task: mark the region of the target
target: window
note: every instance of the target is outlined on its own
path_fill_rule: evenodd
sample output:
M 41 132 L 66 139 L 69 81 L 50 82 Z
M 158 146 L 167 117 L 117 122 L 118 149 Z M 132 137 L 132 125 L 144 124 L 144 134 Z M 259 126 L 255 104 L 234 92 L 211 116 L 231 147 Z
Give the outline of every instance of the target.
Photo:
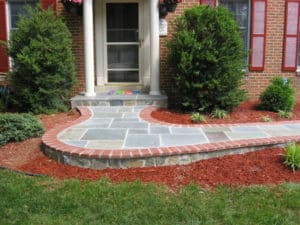
M 28 5 L 35 8 L 38 2 L 37 0 L 8 0 L 8 18 L 9 30 L 14 30 L 17 28 L 17 24 L 19 19 L 19 15 L 26 16 L 26 13 L 25 6 Z
M 244 41 L 244 48 L 247 53 L 248 53 L 249 48 L 250 32 L 250 0 L 219 0 L 219 4 L 224 6 L 233 13 L 235 19 L 240 27 L 241 34 Z M 248 57 L 245 59 L 247 63 L 248 61 Z

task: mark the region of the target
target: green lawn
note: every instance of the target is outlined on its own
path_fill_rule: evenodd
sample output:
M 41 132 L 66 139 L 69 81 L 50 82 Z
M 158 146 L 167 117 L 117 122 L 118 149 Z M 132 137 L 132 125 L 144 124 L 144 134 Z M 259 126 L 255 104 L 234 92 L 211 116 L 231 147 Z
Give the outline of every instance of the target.
M 0 170 L 0 224 L 28 224 L 32 225 L 39 224 L 55 225 L 62 224 L 95 224 L 142 225 L 146 224 L 155 225 L 160 224 L 169 225 L 223 224 L 237 225 L 241 224 L 266 225 L 276 224 L 280 225 L 287 224 L 300 224 L 300 184 L 286 184 L 275 187 L 257 186 L 236 189 L 220 187 L 214 191 L 206 191 L 194 186 L 188 186 L 175 194 L 162 187 L 155 185 L 143 185 L 139 182 L 131 183 L 112 184 L 104 179 L 98 182 L 84 182 L 76 180 L 61 181 L 43 177 L 31 177 Z

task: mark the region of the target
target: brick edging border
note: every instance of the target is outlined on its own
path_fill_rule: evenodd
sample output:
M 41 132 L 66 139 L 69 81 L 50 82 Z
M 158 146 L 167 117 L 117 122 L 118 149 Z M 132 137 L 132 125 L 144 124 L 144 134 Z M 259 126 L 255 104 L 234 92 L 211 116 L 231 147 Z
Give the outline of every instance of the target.
M 132 149 L 115 149 L 111 150 L 99 149 L 91 149 L 73 146 L 68 145 L 58 140 L 57 135 L 66 128 L 84 121 L 88 119 L 92 116 L 92 112 L 86 107 L 77 107 L 82 115 L 77 120 L 60 125 L 44 134 L 42 138 L 43 149 L 44 153 L 50 157 L 55 159 L 60 162 L 73 165 L 92 168 L 98 168 L 97 166 L 88 166 L 92 163 L 82 163 L 82 161 L 90 160 L 99 161 L 97 165 L 101 162 L 101 166 L 99 168 L 114 167 L 118 168 L 123 167 L 134 167 L 137 165 L 131 166 L 124 161 L 129 161 L 143 159 L 145 162 L 137 166 L 147 166 L 147 162 L 152 159 L 163 159 L 168 161 L 173 157 L 187 157 L 189 158 L 188 162 L 200 160 L 199 154 L 206 154 L 218 155 L 217 152 L 226 152 L 228 149 L 228 154 L 233 154 L 236 149 L 236 153 L 243 152 L 249 151 L 254 148 L 261 149 L 262 147 L 278 145 L 294 141 L 300 141 L 300 136 L 288 136 L 243 140 L 223 142 L 191 145 L 171 147 L 148 148 Z M 152 123 L 156 123 L 163 125 L 186 126 L 184 125 L 172 124 L 156 120 L 151 117 L 151 113 L 156 107 L 148 107 L 139 114 L 142 119 Z M 218 127 L 244 125 L 244 126 L 253 125 L 260 125 L 266 123 L 249 123 L 245 124 L 216 124 L 192 125 L 192 127 Z M 289 121 L 287 122 L 278 122 L 268 123 L 268 125 L 277 124 L 289 124 L 297 121 Z M 159 165 L 159 163 L 149 163 L 152 165 Z M 205 156 L 205 158 L 209 158 L 209 156 Z M 220 155 L 225 155 L 225 153 Z

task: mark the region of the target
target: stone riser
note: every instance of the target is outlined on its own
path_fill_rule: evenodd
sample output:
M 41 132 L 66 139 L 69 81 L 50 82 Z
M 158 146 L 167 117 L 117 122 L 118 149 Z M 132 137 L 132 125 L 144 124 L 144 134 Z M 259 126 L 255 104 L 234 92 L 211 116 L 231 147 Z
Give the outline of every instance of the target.
M 74 154 L 67 154 L 56 150 L 48 146 L 44 145 L 42 149 L 45 155 L 61 163 L 69 165 L 76 166 L 84 168 L 99 169 L 112 168 L 128 168 L 156 166 L 186 165 L 195 162 L 202 160 L 219 157 L 227 155 L 242 154 L 259 150 L 269 147 L 283 147 L 285 144 L 270 144 L 272 145 L 267 145 L 248 147 L 232 149 L 221 150 L 209 152 L 201 152 L 190 154 L 175 155 L 141 158 L 131 158 L 115 159 L 103 158 L 79 156 Z
M 163 107 L 167 107 L 167 100 L 117 100 L 113 99 L 115 100 L 72 100 L 71 103 L 72 108 L 78 107 L 81 106 L 150 106 Z

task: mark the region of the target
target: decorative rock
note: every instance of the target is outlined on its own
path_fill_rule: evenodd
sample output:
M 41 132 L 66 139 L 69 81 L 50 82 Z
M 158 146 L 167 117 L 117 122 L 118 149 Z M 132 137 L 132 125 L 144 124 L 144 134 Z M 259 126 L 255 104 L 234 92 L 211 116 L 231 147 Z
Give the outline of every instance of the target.
M 145 165 L 145 160 L 143 159 L 130 159 L 125 161 L 123 161 L 122 164 L 125 168 L 140 167 L 144 167 Z

